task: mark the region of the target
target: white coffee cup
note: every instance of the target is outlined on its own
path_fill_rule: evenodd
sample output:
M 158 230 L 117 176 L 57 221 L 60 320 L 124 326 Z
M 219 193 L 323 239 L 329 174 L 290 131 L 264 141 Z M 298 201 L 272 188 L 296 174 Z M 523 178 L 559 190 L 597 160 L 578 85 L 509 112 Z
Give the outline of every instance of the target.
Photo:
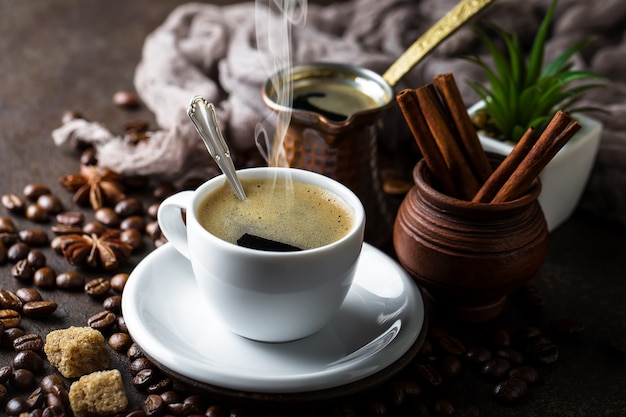
M 233 332 L 249 339 L 268 342 L 284 342 L 306 337 L 322 329 L 332 318 L 344 300 L 352 283 L 363 242 L 365 215 L 362 203 L 352 191 L 340 183 L 323 175 L 300 169 L 263 167 L 239 170 L 238 174 L 241 179 L 276 178 L 290 177 L 294 180 L 319 186 L 331 192 L 345 202 L 351 212 L 353 221 L 350 229 L 344 237 L 325 246 L 293 252 L 266 251 L 242 247 L 218 238 L 205 229 L 197 219 L 198 208 L 207 196 L 224 185 L 226 178 L 222 175 L 211 179 L 193 191 L 183 191 L 169 197 L 161 203 L 158 213 L 158 222 L 163 233 L 175 249 L 190 260 L 198 286 L 210 307 Z M 181 215 L 181 209 L 186 209 L 186 222 Z

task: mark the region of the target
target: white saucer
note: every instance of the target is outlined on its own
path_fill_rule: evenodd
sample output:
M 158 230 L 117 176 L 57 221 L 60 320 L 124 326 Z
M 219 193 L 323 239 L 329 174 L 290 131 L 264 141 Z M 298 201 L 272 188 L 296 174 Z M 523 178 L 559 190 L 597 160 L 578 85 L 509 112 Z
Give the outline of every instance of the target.
M 261 393 L 299 393 L 330 389 L 359 381 L 391 366 L 410 350 L 418 351 L 425 320 L 424 303 L 418 288 L 397 262 L 369 244 L 364 245 L 354 283 L 336 318 L 328 326 L 312 336 L 293 342 L 273 344 L 251 341 L 231 332 L 219 321 L 210 315 L 194 280 L 189 262 L 167 243 L 155 250 L 140 262 L 131 274 L 124 290 L 122 306 L 125 320 L 132 337 L 150 359 L 176 375 L 200 383 L 234 390 Z

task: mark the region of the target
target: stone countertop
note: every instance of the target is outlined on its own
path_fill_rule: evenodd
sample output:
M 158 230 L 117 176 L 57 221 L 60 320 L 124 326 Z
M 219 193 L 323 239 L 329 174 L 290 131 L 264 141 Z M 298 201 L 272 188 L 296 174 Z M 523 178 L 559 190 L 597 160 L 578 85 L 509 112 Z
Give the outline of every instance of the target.
M 121 109 L 112 104 L 112 95 L 119 90 L 132 90 L 134 69 L 139 59 L 144 39 L 182 0 L 115 2 L 57 0 L 45 2 L 0 0 L 0 194 L 20 193 L 27 183 L 44 183 L 70 208 L 75 208 L 68 193 L 58 182 L 59 177 L 79 169 L 78 155 L 70 150 L 56 148 L 49 134 L 61 124 L 61 115 L 67 110 L 77 111 L 121 133 L 129 120 L 143 119 L 156 123 L 146 108 L 130 111 Z M 518 405 L 502 405 L 493 399 L 493 384 L 484 380 L 476 370 L 466 366 L 459 377 L 445 378 L 443 385 L 435 389 L 422 381 L 421 401 L 432 407 L 437 398 L 445 398 L 459 408 L 472 405 L 480 409 L 480 416 L 626 416 L 626 355 L 610 347 L 609 341 L 614 337 L 626 338 L 626 282 L 626 230 L 619 225 L 578 213 L 552 234 L 548 259 L 533 283 L 546 301 L 545 307 L 530 309 L 513 300 L 500 318 L 492 323 L 469 326 L 450 323 L 433 312 L 433 326 L 438 329 L 445 328 L 469 344 L 497 329 L 506 329 L 513 334 L 528 326 L 537 326 L 559 347 L 559 359 L 552 365 L 539 367 L 541 380 Z M 51 330 L 75 325 L 84 326 L 91 315 L 102 311 L 102 304 L 82 292 L 42 291 L 44 298 L 56 301 L 60 307 L 52 317 L 39 320 L 25 318 L 20 326 L 26 331 L 44 336 Z M 384 386 L 365 399 L 345 399 L 364 415 L 395 415 Z M 127 356 L 114 353 L 112 366 L 121 369 L 131 403 L 137 407 L 143 403 L 146 395 L 132 386 Z M 578 334 L 566 336 L 555 333 L 551 325 L 560 318 L 574 318 L 584 323 L 585 329 Z M 14 290 L 24 285 L 11 277 L 9 264 L 0 265 L 0 288 Z M 50 265 L 58 272 L 71 269 L 65 260 L 44 248 Z M 124 267 L 126 273 L 154 246 L 147 240 L 145 249 L 134 255 Z M 4 343 L 0 348 L 0 366 L 8 365 L 15 353 Z M 20 229 L 43 227 L 20 217 L 12 217 Z M 380 400 L 386 407 L 363 406 L 371 399 Z M 295 415 L 306 415 L 310 408 L 288 410 Z M 148 203 L 153 199 L 149 192 L 137 191 Z M 89 279 L 107 274 L 87 273 Z M 237 404 L 225 402 L 224 407 L 237 408 Z M 407 379 L 415 376 L 411 369 L 407 369 Z M 221 403 L 218 397 L 206 401 Z M 0 206 L 0 215 L 9 215 Z M 54 372 L 47 364 L 45 372 Z

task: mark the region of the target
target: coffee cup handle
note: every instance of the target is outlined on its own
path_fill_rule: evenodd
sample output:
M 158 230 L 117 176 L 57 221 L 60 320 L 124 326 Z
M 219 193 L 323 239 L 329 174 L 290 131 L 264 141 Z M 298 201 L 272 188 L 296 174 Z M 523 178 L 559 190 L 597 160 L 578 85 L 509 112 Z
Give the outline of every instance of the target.
M 182 191 L 167 198 L 160 205 L 157 214 L 157 220 L 161 231 L 170 244 L 171 243 L 177 251 L 190 260 L 190 255 L 187 237 L 187 228 L 183 218 L 182 210 L 190 207 L 194 192 L 192 191 Z

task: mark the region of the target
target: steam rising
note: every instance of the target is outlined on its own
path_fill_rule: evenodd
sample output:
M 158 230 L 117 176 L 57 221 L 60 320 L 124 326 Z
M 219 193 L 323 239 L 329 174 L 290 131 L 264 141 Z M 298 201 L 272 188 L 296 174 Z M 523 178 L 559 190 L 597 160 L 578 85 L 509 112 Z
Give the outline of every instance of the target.
M 264 63 L 264 70 L 277 93 L 276 103 L 287 109 L 291 109 L 293 100 L 293 89 L 291 77 L 288 71 L 282 72 L 284 79 L 278 79 L 278 73 L 285 68 L 292 68 L 292 27 L 302 27 L 306 24 L 307 6 L 307 0 L 255 0 L 255 20 L 257 48 L 267 59 Z M 291 120 L 291 110 L 274 113 L 265 121 L 257 124 L 255 128 L 255 139 L 257 147 L 270 166 L 288 166 L 284 153 L 283 144 L 284 137 Z M 274 130 L 273 138 L 269 138 L 268 129 L 264 128 L 269 124 Z

